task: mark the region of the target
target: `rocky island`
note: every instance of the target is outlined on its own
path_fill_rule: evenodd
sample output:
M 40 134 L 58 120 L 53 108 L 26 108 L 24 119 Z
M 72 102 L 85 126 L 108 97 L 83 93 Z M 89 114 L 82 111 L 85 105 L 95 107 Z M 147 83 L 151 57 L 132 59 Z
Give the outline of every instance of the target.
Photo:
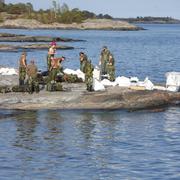
M 116 87 L 108 87 L 104 90 L 106 91 L 87 92 L 86 87 L 84 83 L 63 83 L 63 91 L 53 92 L 48 92 L 44 89 L 39 92 L 38 94 L 34 93 L 34 94 L 12 92 L 6 93 L 0 93 L 0 109 L 18 109 L 25 110 L 48 109 L 77 109 L 75 110 L 84 109 L 93 109 L 120 110 L 120 109 L 129 111 L 136 110 L 153 109 L 157 109 L 180 104 L 180 92 L 172 92 L 156 90 L 149 91 L 147 90 L 136 90 L 128 88 L 115 86 Z M 16 75 L 14 76 L 0 76 L 0 86 L 2 87 L 6 85 L 10 88 L 14 85 L 18 84 L 18 76 Z
M 1 23 L 0 24 L 0 28 L 14 28 L 33 29 L 61 29 L 70 30 L 74 29 L 79 30 L 115 30 L 128 31 L 132 31 L 143 30 L 143 28 L 137 26 L 129 23 L 125 21 L 114 20 L 106 19 L 88 19 L 84 21 L 81 23 L 69 23 L 71 24 L 57 23 L 57 22 L 49 24 L 44 24 L 36 20 L 32 19 L 15 19 L 11 20 L 7 20 Z

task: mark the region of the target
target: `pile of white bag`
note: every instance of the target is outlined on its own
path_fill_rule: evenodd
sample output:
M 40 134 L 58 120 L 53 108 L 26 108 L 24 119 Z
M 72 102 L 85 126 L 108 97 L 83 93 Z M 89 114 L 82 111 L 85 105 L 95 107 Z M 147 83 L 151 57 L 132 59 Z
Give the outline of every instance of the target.
M 141 81 L 136 77 L 130 77 L 120 76 L 116 78 L 114 82 L 112 82 L 107 79 L 100 80 L 100 69 L 97 67 L 95 67 L 93 73 L 93 87 L 95 91 L 104 91 L 106 87 L 110 86 L 114 87 L 115 86 L 131 88 L 140 88 L 146 90 L 164 90 L 176 92 L 180 90 L 180 73 L 178 72 L 172 72 L 166 73 L 167 80 L 166 81 L 166 87 L 161 86 L 157 86 L 152 83 L 147 76 L 144 80 L 145 81 Z M 84 81 L 85 81 L 85 74 L 79 69 L 75 71 L 75 70 L 70 69 L 66 69 L 65 68 L 64 73 L 68 74 L 72 74 L 76 75 Z
M 166 82 L 166 87 L 168 91 L 177 92 L 180 90 L 180 72 L 170 72 L 166 73 L 166 79 L 167 77 Z
M 70 75 L 70 74 L 75 75 L 77 75 L 78 78 L 82 78 L 83 81 L 85 81 L 85 74 L 79 69 L 75 71 L 75 70 L 70 69 L 66 68 L 63 72 Z
M 4 67 L 0 68 L 0 75 L 17 75 L 18 73 L 16 69 L 12 68 L 7 68 Z

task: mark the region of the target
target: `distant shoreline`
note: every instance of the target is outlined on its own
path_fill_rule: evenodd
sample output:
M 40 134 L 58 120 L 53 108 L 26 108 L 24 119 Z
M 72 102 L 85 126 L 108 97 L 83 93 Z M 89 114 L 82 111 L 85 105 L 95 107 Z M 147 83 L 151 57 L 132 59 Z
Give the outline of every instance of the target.
M 13 20 L 6 20 L 5 22 L 1 23 L 0 24 L 0 28 L 19 29 L 50 29 L 69 30 L 109 30 L 128 31 L 133 31 L 144 30 L 144 28 L 131 24 L 125 21 L 112 20 L 102 19 L 90 19 L 86 20 L 82 23 L 63 24 L 57 23 L 49 24 L 45 24 L 41 23 L 36 20 L 32 19 L 17 19 Z
M 128 23 L 139 24 L 180 24 L 180 20 L 179 19 L 175 19 L 170 17 L 155 17 L 147 16 L 149 17 L 145 17 L 129 18 L 115 18 L 116 20 L 125 21 L 130 22 Z

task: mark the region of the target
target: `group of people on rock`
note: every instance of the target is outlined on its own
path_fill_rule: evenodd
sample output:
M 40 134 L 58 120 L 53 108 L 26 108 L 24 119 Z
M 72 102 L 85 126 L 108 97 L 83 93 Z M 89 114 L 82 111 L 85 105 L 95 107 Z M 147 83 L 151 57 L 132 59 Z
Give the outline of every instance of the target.
M 22 86 L 25 84 L 26 74 L 27 76 L 27 83 L 29 90 L 30 93 L 37 92 L 39 92 L 39 85 L 37 77 L 38 71 L 38 69 L 33 59 L 28 66 L 27 64 L 26 58 L 26 54 L 27 53 L 23 52 L 20 58 L 19 63 L 19 85 Z M 52 42 L 48 51 L 47 60 L 47 70 L 48 74 L 47 91 L 52 84 L 56 84 L 57 76 L 62 75 L 64 74 L 63 69 L 61 64 L 65 59 L 65 57 L 56 58 L 55 56 L 56 52 L 56 42 Z M 115 79 L 115 63 L 114 58 L 112 54 L 105 45 L 101 52 L 99 64 L 101 68 L 100 69 L 100 74 L 101 80 L 105 78 L 109 79 L 110 81 L 114 81 Z M 79 55 L 80 65 L 80 69 L 85 75 L 85 80 L 86 86 L 88 91 L 93 91 L 93 75 L 94 67 L 91 62 L 91 60 L 89 60 L 87 56 L 84 52 L 80 52 Z
M 29 93 L 35 92 L 34 91 L 38 93 L 39 91 L 39 84 L 37 78 L 38 69 L 36 65 L 35 64 L 34 60 L 31 60 L 29 65 L 28 63 L 27 65 L 27 61 L 26 58 L 27 54 L 24 52 L 23 52 L 20 58 L 19 63 L 19 86 L 24 86 L 25 84 L 26 74 L 28 78 L 27 80 L 28 88 Z

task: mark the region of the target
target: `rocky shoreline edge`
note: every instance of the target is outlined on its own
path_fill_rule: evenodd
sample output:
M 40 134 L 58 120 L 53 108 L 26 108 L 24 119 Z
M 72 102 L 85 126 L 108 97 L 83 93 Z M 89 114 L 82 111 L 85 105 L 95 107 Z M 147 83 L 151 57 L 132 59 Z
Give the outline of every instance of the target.
M 65 24 L 56 23 L 50 24 L 43 24 L 33 19 L 16 19 L 14 20 L 6 20 L 5 22 L 1 23 L 0 24 L 0 28 L 4 28 L 21 29 L 50 29 L 69 30 L 110 30 L 129 31 L 133 31 L 144 30 L 144 28 L 131 24 L 125 21 L 114 20 L 102 19 L 90 19 L 84 21 L 84 22 L 77 24 L 79 23 Z
M 180 106 L 180 92 L 173 92 L 157 90 L 136 90 L 134 89 L 116 86 L 112 87 L 106 87 L 105 91 L 86 92 L 86 85 L 83 83 L 71 83 L 63 82 L 63 91 L 51 92 L 46 91 L 44 87 L 39 93 L 30 94 L 26 92 L 20 92 L 0 93 L 0 109 L 29 110 L 55 109 L 62 110 L 125 110 L 129 111 L 142 110 L 152 110 L 163 109 L 170 106 Z M 11 87 L 18 84 L 18 78 L 16 75 L 12 76 L 4 76 L 0 75 L 0 83 L 2 87 L 3 82 L 7 87 Z

